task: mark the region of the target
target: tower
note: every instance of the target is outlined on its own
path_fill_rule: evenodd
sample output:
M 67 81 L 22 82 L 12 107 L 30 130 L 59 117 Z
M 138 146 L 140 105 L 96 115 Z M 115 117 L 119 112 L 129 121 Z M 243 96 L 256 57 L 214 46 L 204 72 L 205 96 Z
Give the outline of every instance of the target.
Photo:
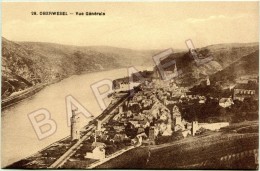
M 195 134 L 199 128 L 198 125 L 198 121 L 192 121 L 192 136 L 195 136 Z
M 176 105 L 173 107 L 172 114 L 172 118 L 174 122 L 174 125 L 181 125 L 181 121 L 182 119 L 181 114 L 178 107 Z
M 71 140 L 80 139 L 80 117 L 74 112 L 78 109 L 74 109 L 73 111 L 72 109 L 71 125 Z
M 123 106 L 121 104 L 119 107 L 119 114 L 122 114 L 123 112 Z
M 97 128 L 96 129 L 97 131 L 101 131 L 102 125 L 102 120 L 101 122 L 98 118 L 97 121 Z
M 173 116 L 173 117 L 177 115 L 181 115 L 179 110 L 178 106 L 175 105 L 172 110 Z
M 179 116 L 176 116 L 174 125 L 175 124 L 176 125 L 181 125 L 182 124 L 181 120 L 182 121 L 181 115 L 177 115 Z

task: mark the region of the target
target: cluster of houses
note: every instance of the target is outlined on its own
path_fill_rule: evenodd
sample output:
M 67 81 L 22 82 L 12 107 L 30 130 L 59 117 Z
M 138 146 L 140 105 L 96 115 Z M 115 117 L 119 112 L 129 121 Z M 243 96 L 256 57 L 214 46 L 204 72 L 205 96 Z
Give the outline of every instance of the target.
M 183 117 L 177 105 L 184 99 L 187 101 L 198 101 L 198 103 L 205 103 L 207 99 L 205 96 L 195 95 L 187 95 L 188 90 L 182 87 L 178 87 L 174 82 L 162 83 L 164 82 L 147 82 L 141 85 L 141 91 L 136 92 L 133 96 L 117 107 L 117 110 L 112 113 L 113 116 L 105 121 L 97 120 L 95 134 L 95 141 L 93 142 L 94 150 L 90 153 L 86 153 L 86 158 L 99 159 L 105 158 L 105 143 L 109 141 L 113 143 L 121 143 L 129 142 L 129 146 L 139 144 L 155 144 L 156 137 L 165 136 L 173 136 L 173 132 L 180 132 L 185 138 L 189 135 L 195 136 L 199 131 L 202 128 L 210 130 L 218 130 L 222 127 L 228 126 L 229 122 L 209 123 L 198 123 L 198 121 L 187 122 Z M 233 104 L 233 99 L 243 100 L 242 98 L 253 96 L 257 93 L 252 87 L 237 85 L 234 89 L 234 97 L 219 99 L 219 105 L 224 108 L 229 107 Z M 166 106 L 170 104 L 174 105 L 171 110 Z M 74 137 L 78 137 L 78 134 L 74 132 Z M 72 121 L 75 122 L 77 118 L 74 117 Z M 210 85 L 209 79 L 206 84 Z M 71 126 L 75 131 L 75 126 Z M 97 136 L 99 141 L 97 143 Z
M 238 83 L 238 84 L 234 86 L 233 91 L 233 96 L 231 97 L 225 98 L 221 98 L 219 101 L 219 105 L 224 108 L 230 107 L 234 104 L 234 100 L 244 101 L 245 98 L 251 98 L 259 100 L 258 99 L 258 86 L 257 82 L 250 82 L 250 81 L 246 83 Z

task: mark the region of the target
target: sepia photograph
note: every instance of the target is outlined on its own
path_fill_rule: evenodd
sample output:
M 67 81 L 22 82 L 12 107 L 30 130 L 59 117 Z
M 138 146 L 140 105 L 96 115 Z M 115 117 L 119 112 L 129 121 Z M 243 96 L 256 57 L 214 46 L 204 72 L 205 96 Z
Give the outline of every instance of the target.
M 259 170 L 259 164 L 259 5 L 259 1 L 207 1 L 179 1 L 155 2 L 151 1 L 127 2 L 96 2 L 80 1 L 76 2 L 42 1 L 27 2 L 17 1 L 9 2 L 5 1 L 1 3 L 1 129 L 1 169 L 126 169 L 147 170 L 151 169 L 162 170 Z

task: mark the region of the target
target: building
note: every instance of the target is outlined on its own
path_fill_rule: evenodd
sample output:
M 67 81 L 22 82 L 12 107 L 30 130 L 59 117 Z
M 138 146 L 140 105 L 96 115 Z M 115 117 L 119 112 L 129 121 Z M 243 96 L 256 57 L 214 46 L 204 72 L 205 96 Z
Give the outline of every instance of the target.
M 91 154 L 91 152 L 87 152 L 85 158 L 96 159 L 96 160 L 100 160 L 105 158 L 105 144 L 103 143 L 98 142 L 94 142 L 92 145 L 94 148 L 92 152 Z
M 182 131 L 182 134 L 184 138 L 185 138 L 192 133 L 191 132 L 191 131 L 187 129 L 186 129 Z
M 176 105 L 173 107 L 172 114 L 173 112 L 172 116 L 174 125 L 182 125 L 181 118 L 182 120 L 181 115 L 181 114 L 178 107 Z
M 126 139 L 129 139 L 125 133 L 116 133 L 114 137 L 113 138 L 114 142 L 121 142 Z
M 158 69 L 156 65 L 153 69 L 152 80 L 157 80 L 161 79 L 161 77 Z
M 224 108 L 229 107 L 235 103 L 233 102 L 232 98 L 221 98 L 219 101 L 219 106 L 223 107 Z
M 183 129 L 182 125 L 180 125 L 178 124 L 174 126 L 174 132 L 176 132 L 180 130 L 184 130 Z
M 206 101 L 207 100 L 205 96 L 199 96 L 199 102 L 200 104 L 204 104 Z
M 239 84 L 234 87 L 233 100 L 238 100 L 242 101 L 246 98 L 249 97 L 258 98 L 257 96 L 258 84 L 254 83 L 249 83 L 245 84 Z
M 148 135 L 149 141 L 154 141 L 155 139 L 155 132 L 154 127 L 150 127 L 149 130 L 149 137 Z
M 101 122 L 98 118 L 97 121 L 97 125 L 96 129 L 97 131 L 101 131 L 102 125 L 102 120 Z
M 79 140 L 80 138 L 80 118 L 76 112 L 74 112 L 78 109 L 74 110 L 72 110 L 71 125 L 71 140 Z
M 198 121 L 192 121 L 192 132 L 191 130 L 192 136 L 195 136 L 195 133 L 199 130 Z
M 173 107 L 172 114 L 173 112 L 172 119 L 173 117 L 174 130 L 175 132 L 179 130 L 183 130 L 184 128 L 184 124 L 182 123 L 182 119 L 181 114 L 178 107 L 176 105 Z
M 171 136 L 173 131 L 172 132 L 171 124 L 167 123 L 169 124 L 162 123 L 158 125 L 159 127 L 159 131 L 160 131 L 162 136 Z
M 160 117 L 160 119 L 164 121 L 168 120 L 167 114 L 165 113 L 163 113 Z

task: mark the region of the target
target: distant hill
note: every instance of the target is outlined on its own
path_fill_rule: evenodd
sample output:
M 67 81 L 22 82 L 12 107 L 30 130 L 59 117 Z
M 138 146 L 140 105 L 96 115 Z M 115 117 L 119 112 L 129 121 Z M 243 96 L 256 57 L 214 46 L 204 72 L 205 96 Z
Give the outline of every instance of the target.
M 64 45 L 52 43 L 27 42 L 19 42 L 19 44 L 20 44 L 41 54 L 48 54 L 48 56 L 55 57 L 61 57 L 65 55 L 70 55 L 77 51 L 79 51 L 86 54 L 93 53 L 97 53 L 93 55 L 102 54 L 103 54 L 112 58 L 116 60 L 119 65 L 123 67 L 136 66 L 136 65 L 143 66 L 149 66 L 153 64 L 152 56 L 160 50 L 135 50 L 124 48 L 120 48 L 108 46 L 76 46 Z
M 153 62 L 151 57 L 155 51 L 137 51 L 129 49 L 101 46 L 95 46 L 85 47 L 65 45 L 50 43 L 24 42 L 15 42 L 2 38 L 2 96 L 3 98 L 7 97 L 13 93 L 32 86 L 37 83 L 50 83 L 54 81 L 58 81 L 72 75 L 77 74 L 106 70 L 139 65 L 137 66 L 143 65 L 150 66 Z
M 202 65 L 197 66 L 189 51 L 177 53 L 171 55 L 162 61 L 161 64 L 165 64 L 175 59 L 178 71 L 182 70 L 182 75 L 176 78 L 176 82 L 185 86 L 192 86 L 199 83 L 201 80 L 205 79 L 209 76 L 219 73 L 219 77 L 225 77 L 225 75 L 230 75 L 228 76 L 234 75 L 234 77 L 241 75 L 241 74 L 252 73 L 258 74 L 258 60 L 259 54 L 258 56 L 259 43 L 247 43 L 243 44 L 238 43 L 236 44 L 224 44 L 212 45 L 205 47 L 196 49 L 198 53 L 203 55 L 201 56 L 212 56 L 213 58 L 212 60 Z M 165 70 L 173 71 L 175 66 L 171 66 Z M 252 64 L 252 67 L 248 67 L 248 66 Z M 222 72 L 220 71 L 225 70 Z M 229 70 L 226 72 L 224 71 Z
M 153 56 L 162 50 L 136 50 L 106 46 L 78 46 L 64 45 L 52 43 L 26 42 L 15 42 L 2 38 L 2 98 L 8 97 L 14 92 L 30 87 L 37 83 L 51 83 L 65 78 L 75 74 L 79 74 L 132 66 L 154 66 Z M 210 53 L 214 58 L 213 60 L 201 66 L 196 66 L 194 59 L 191 58 L 188 51 L 174 50 L 176 52 L 161 62 L 164 63 L 174 59 L 176 60 L 178 70 L 182 70 L 183 74 L 176 81 L 182 84 L 189 86 L 195 84 L 209 75 L 212 75 L 228 67 L 239 60 L 243 57 L 251 54 L 258 50 L 258 43 L 253 43 L 241 44 L 238 43 L 234 44 L 225 44 L 211 45 L 203 48 L 197 49 L 201 54 Z M 255 70 L 256 67 L 242 68 L 246 73 L 249 68 Z M 254 57 L 252 64 L 256 65 Z M 172 70 L 175 68 L 171 67 L 168 69 Z M 258 58 L 258 54 L 255 52 L 256 57 Z M 238 66 L 234 64 L 236 69 Z
M 253 76 L 255 77 L 259 75 L 259 50 L 258 50 L 254 52 L 241 58 L 227 67 L 220 71 L 214 74 L 210 77 L 211 79 L 216 81 L 220 81 L 224 83 L 228 82 L 232 82 L 234 83 L 238 78 L 247 76 L 248 77 Z

